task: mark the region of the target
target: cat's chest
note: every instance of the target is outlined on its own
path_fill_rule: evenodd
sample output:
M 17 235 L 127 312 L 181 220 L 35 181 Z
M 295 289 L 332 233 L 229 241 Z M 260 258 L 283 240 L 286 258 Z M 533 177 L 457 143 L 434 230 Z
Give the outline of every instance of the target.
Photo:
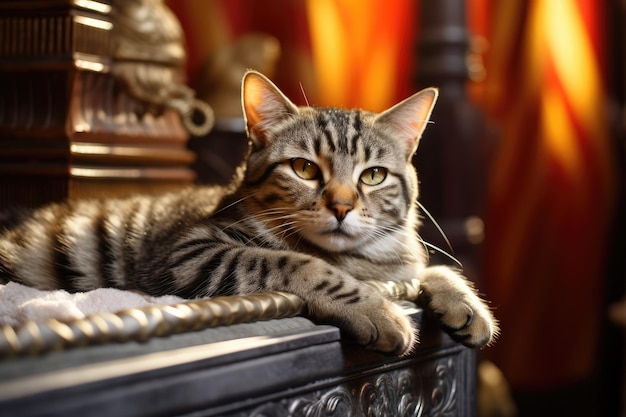
M 324 257 L 328 262 L 347 272 L 359 280 L 406 281 L 416 278 L 419 270 L 425 266 L 416 258 L 406 254 L 398 253 L 385 256 L 381 256 L 374 258 L 351 254 L 340 254 Z

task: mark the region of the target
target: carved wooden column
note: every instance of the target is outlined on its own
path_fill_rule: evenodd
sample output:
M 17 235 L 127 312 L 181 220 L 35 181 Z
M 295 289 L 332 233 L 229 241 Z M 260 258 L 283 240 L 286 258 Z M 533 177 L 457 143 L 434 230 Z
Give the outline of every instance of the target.
M 421 1 L 417 56 L 417 71 L 415 77 L 418 87 L 439 86 L 440 96 L 432 117 L 434 123 L 427 128 L 420 144 L 415 161 L 421 185 L 421 202 L 442 227 L 451 243 L 454 256 L 462 261 L 466 275 L 475 280 L 479 277 L 478 266 L 478 253 L 482 239 L 482 217 L 486 156 L 483 143 L 484 129 L 480 111 L 469 101 L 466 91 L 468 76 L 467 56 L 469 47 L 469 37 L 466 25 L 466 12 L 464 0 Z M 449 252 L 450 248 L 430 220 L 425 219 L 423 233 L 426 240 Z M 433 257 L 441 262 L 452 263 L 447 257 L 434 253 Z

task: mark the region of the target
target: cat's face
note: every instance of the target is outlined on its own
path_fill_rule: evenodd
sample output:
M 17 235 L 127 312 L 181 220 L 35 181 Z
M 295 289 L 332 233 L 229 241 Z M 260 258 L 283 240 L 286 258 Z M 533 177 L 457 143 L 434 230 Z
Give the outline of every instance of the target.
M 336 252 L 367 248 L 373 251 L 388 251 L 399 241 L 398 234 L 406 233 L 405 225 L 414 225 L 415 205 L 418 191 L 415 171 L 410 161 L 436 96 L 436 90 L 428 90 L 421 98 L 416 96 L 380 115 L 358 110 L 297 108 L 280 93 L 269 81 L 259 74 L 251 72 L 244 79 L 244 105 L 249 135 L 254 145 L 249 157 L 245 181 L 253 189 L 247 204 L 251 212 L 265 222 L 272 233 L 295 244 L 303 240 L 327 251 Z

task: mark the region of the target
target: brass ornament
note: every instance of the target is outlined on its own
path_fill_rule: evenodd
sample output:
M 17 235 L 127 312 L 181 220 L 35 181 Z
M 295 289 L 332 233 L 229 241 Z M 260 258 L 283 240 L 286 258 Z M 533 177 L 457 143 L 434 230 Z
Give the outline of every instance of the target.
M 195 97 L 195 91 L 182 83 L 182 72 L 186 59 L 183 31 L 176 17 L 162 0 L 125 0 L 114 2 L 113 56 L 115 63 L 112 67 L 113 74 L 125 87 L 130 95 L 147 104 L 150 112 L 156 115 L 168 107 L 174 110 L 180 115 L 183 126 L 190 134 L 196 136 L 205 136 L 214 126 L 214 113 L 212 108 L 205 102 Z

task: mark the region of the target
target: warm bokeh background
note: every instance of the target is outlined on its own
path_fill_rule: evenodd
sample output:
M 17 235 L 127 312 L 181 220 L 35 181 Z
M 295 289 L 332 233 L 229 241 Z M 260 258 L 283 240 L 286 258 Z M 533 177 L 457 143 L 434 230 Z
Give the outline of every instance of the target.
M 478 47 L 473 58 L 484 63 L 485 73 L 468 82 L 468 95 L 481 110 L 497 140 L 486 183 L 484 259 L 481 291 L 491 300 L 503 329 L 499 342 L 483 353 L 503 370 L 519 401 L 539 410 L 551 399 L 563 395 L 573 408 L 555 404 L 553 409 L 581 414 L 616 410 L 623 358 L 619 336 L 606 317 L 606 305 L 622 296 L 625 278 L 623 256 L 616 255 L 624 230 L 621 203 L 623 184 L 623 129 L 620 121 L 623 102 L 621 24 L 626 24 L 618 1 L 586 0 L 469 0 L 466 5 L 468 29 Z M 186 0 L 169 2 L 185 28 L 189 48 L 188 75 L 192 84 L 202 77 L 203 61 L 217 50 L 251 31 L 274 35 L 281 43 L 281 55 L 272 78 L 297 104 L 360 107 L 378 112 L 414 92 L 420 1 L 401 0 Z
M 305 104 L 299 83 L 303 84 L 309 102 L 321 106 L 359 106 L 375 111 L 380 110 L 412 92 L 410 72 L 415 58 L 413 52 L 416 10 L 416 2 L 408 0 L 382 1 L 341 0 L 284 0 L 264 1 L 242 0 L 187 0 L 169 2 L 170 6 L 180 18 L 186 32 L 189 51 L 188 71 L 191 81 L 202 71 L 202 62 L 218 48 L 233 42 L 247 33 L 258 32 L 273 35 L 280 41 L 282 53 L 273 79 L 297 104 Z

